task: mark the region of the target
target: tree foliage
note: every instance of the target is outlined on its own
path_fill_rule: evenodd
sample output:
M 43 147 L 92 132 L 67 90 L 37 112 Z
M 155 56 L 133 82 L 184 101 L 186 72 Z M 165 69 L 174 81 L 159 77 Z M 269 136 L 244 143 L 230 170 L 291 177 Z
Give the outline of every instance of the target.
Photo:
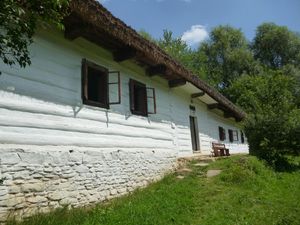
M 196 74 L 201 75 L 201 73 L 199 73 L 199 68 L 195 65 L 200 63 L 197 62 L 196 56 L 196 52 L 192 49 L 179 37 L 175 37 L 173 36 L 173 32 L 168 30 L 163 30 L 163 34 L 162 38 L 156 39 L 152 37 L 149 33 L 142 29 L 142 30 L 139 31 L 139 34 L 146 39 L 154 43 L 175 59 L 180 63 L 191 71 Z
M 288 64 L 299 66 L 300 64 L 300 40 L 299 36 L 294 32 L 290 31 L 287 27 L 283 26 L 279 26 L 273 23 L 264 23 L 257 28 L 256 35 L 252 44 L 252 48 L 254 53 L 255 58 L 261 61 L 261 62 L 269 67 L 276 69 L 276 68 L 280 68 Z
M 268 71 L 258 76 L 251 76 L 247 75 L 242 77 L 235 81 L 227 91 L 229 96 L 239 105 L 249 113 L 245 122 L 244 127 L 249 143 L 250 153 L 258 156 L 273 164 L 277 164 L 279 159 L 286 155 L 294 155 L 300 153 L 300 110 L 296 104 L 296 99 L 294 93 L 297 86 L 293 77 L 287 76 L 280 71 Z
M 37 0 L 0 0 L 0 57 L 5 64 L 11 65 L 16 63 L 23 67 L 30 64 L 30 57 L 28 47 L 32 42 L 32 38 L 36 30 L 38 25 L 53 24 L 62 27 L 61 21 L 66 13 L 68 0 L 45 0 L 41 1 Z
M 244 73 L 251 74 L 255 72 L 258 69 L 253 57 L 252 53 L 248 47 L 248 43 L 241 30 L 233 28 L 229 26 L 220 26 L 215 28 L 211 31 L 209 36 L 210 38 L 201 45 L 197 53 L 200 61 L 203 66 L 205 71 L 207 75 L 207 79 L 210 84 L 214 86 L 218 89 L 222 91 L 230 86 L 231 82 L 239 77 Z
M 172 31 L 167 30 L 163 30 L 163 37 L 158 40 L 157 43 L 160 48 L 161 48 L 183 65 L 190 70 L 195 73 L 199 73 L 198 67 L 195 66 L 196 60 L 195 60 L 196 55 L 194 51 L 179 37 L 174 37 Z

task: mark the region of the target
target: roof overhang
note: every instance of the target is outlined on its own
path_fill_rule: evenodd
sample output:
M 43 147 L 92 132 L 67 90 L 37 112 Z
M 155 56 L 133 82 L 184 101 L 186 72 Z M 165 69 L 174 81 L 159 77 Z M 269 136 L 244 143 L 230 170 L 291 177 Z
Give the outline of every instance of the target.
M 246 114 L 216 90 L 194 75 L 155 44 L 140 36 L 136 31 L 114 16 L 98 2 L 94 0 L 72 0 L 70 3 L 70 14 L 64 19 L 65 31 L 65 37 L 71 40 L 82 37 L 113 52 L 113 57 L 116 62 L 121 62 L 129 59 L 134 61 L 145 69 L 148 76 L 154 76 L 158 75 L 167 80 L 170 88 L 175 88 L 192 85 L 195 88 L 194 97 L 198 94 L 197 98 L 209 105 L 212 104 L 218 104 L 220 109 L 224 111 L 224 115 L 233 117 L 238 121 L 242 120 Z M 204 93 L 201 97 L 200 92 Z

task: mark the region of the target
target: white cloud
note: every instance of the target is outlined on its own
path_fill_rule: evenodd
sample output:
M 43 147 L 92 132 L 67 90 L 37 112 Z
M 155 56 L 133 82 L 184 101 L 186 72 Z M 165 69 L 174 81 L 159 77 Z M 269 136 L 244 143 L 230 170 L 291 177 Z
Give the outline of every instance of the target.
M 203 41 L 207 38 L 208 38 L 208 31 L 207 31 L 205 26 L 201 25 L 192 25 L 190 29 L 184 32 L 181 38 L 184 41 L 189 45 L 192 46 L 197 45 Z

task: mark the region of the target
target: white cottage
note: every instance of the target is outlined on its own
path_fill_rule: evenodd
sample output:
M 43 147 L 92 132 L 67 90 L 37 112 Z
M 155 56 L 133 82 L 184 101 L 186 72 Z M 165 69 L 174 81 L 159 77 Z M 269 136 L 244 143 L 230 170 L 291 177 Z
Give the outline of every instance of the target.
M 93 0 L 74 0 L 71 4 L 71 13 L 65 20 L 65 31 L 51 30 L 39 30 L 30 49 L 32 65 L 23 70 L 16 66 L 10 67 L 1 63 L 0 90 L 0 222 L 12 213 L 19 216 L 27 216 L 39 211 L 43 212 L 67 204 L 75 207 L 98 202 L 127 193 L 152 181 L 159 179 L 174 166 L 177 158 L 197 153 L 208 155 L 212 149 L 212 142 L 225 143 L 231 154 L 248 152 L 248 145 L 238 123 L 246 115 L 226 98 L 191 73 L 154 44 L 143 38 L 134 30 L 115 17 L 100 4 Z

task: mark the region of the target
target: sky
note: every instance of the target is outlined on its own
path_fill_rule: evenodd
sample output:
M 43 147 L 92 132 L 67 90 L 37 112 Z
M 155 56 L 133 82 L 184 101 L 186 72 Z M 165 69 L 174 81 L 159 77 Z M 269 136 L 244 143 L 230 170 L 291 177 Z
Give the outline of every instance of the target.
M 203 40 L 207 39 L 211 29 L 219 25 L 230 25 L 243 31 L 248 40 L 252 40 L 255 34 L 255 30 L 257 26 L 264 22 L 273 22 L 279 25 L 283 25 L 296 32 L 300 32 L 300 0 L 98 0 L 114 15 L 136 30 L 144 30 L 149 33 L 155 38 L 161 38 L 164 29 L 171 30 L 175 37 L 180 37 L 192 47 L 197 47 Z

